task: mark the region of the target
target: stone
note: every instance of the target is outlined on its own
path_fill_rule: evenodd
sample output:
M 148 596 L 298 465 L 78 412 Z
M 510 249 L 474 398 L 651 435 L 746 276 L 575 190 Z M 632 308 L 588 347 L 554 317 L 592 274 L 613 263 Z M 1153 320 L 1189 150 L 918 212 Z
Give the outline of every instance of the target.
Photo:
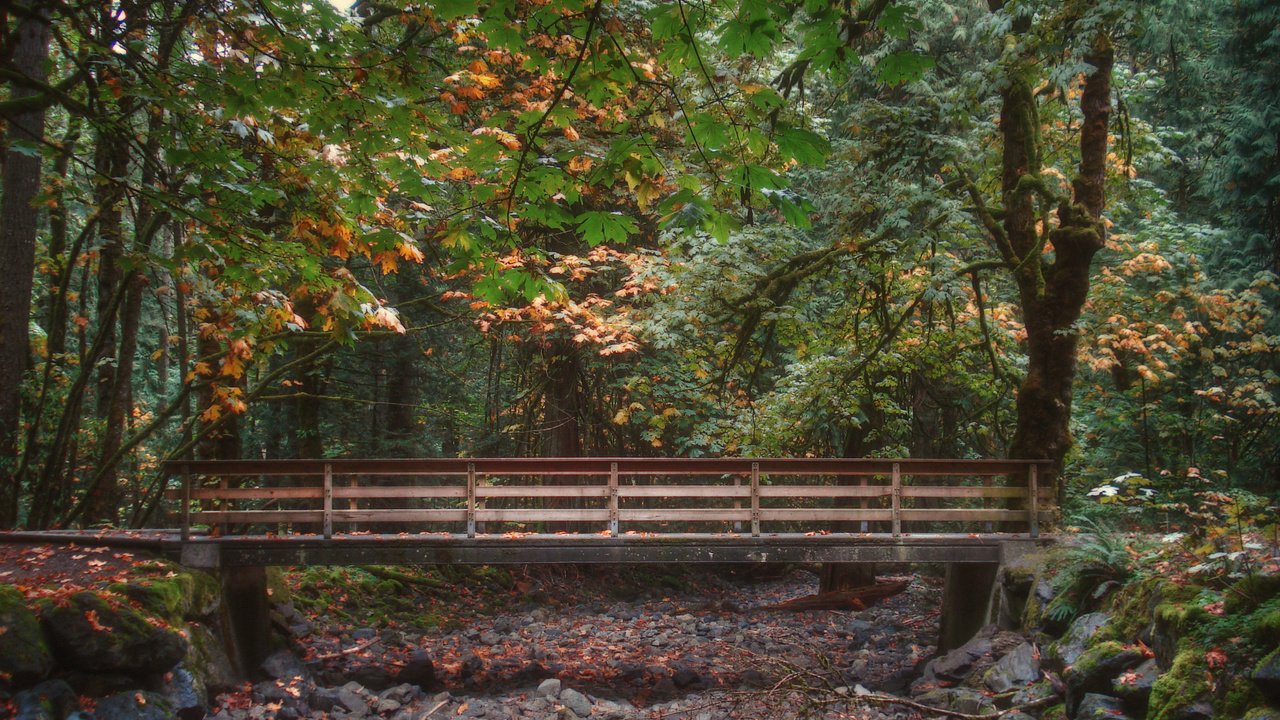
M 200 623 L 189 623 L 186 627 L 189 649 L 181 664 L 192 674 L 194 682 L 200 687 L 206 698 L 212 698 L 218 693 L 233 690 L 239 683 L 239 679 L 223 644 L 208 627 Z
M 676 687 L 682 689 L 687 688 L 700 682 L 701 678 L 699 674 L 687 667 L 679 667 L 672 676 L 672 680 Z
M 66 667 L 94 673 L 109 673 L 118 672 L 138 676 L 164 673 L 178 664 L 188 652 L 188 642 L 182 635 L 167 627 L 156 627 L 140 614 L 121 603 L 111 604 L 93 592 L 85 591 L 70 596 L 65 605 L 52 605 L 44 612 L 43 623 L 53 645 L 55 657 Z
M 1086 694 L 1102 694 L 1110 691 L 1114 681 L 1123 672 L 1139 665 L 1146 658 L 1138 650 L 1124 646 L 1117 642 L 1111 641 L 1102 643 L 1091 648 L 1078 658 L 1076 663 L 1068 667 L 1064 673 L 1064 679 L 1066 683 L 1066 706 L 1069 716 L 1074 717 L 1076 710 Z
M 1098 630 L 1110 620 L 1110 615 L 1100 612 L 1095 612 L 1079 616 L 1070 626 L 1060 641 L 1051 648 L 1051 654 L 1063 667 L 1073 665 L 1085 651 L 1089 640 L 1096 634 Z
M 297 677 L 305 677 L 306 669 L 302 662 L 289 650 L 280 650 L 267 657 L 261 664 L 262 671 L 269 677 L 276 679 L 285 680 Z
M 569 688 L 561 689 L 559 697 L 559 702 L 580 718 L 586 718 L 592 713 L 592 704 L 583 694 L 575 690 Z
M 184 720 L 199 720 L 205 716 L 208 710 L 206 690 L 197 680 L 192 673 L 180 664 L 172 671 L 166 674 L 161 692 L 178 717 Z
M 1260 707 L 1249 710 L 1245 715 L 1243 720 L 1280 720 L 1280 709 L 1265 707 Z
M 925 693 L 916 698 L 916 702 L 933 708 L 974 715 L 995 713 L 995 705 L 991 698 L 972 688 L 954 687 L 956 688 L 938 688 Z
M 1083 697 L 1078 706 L 1075 716 L 1075 720 L 1129 720 L 1129 716 L 1124 713 L 1122 701 L 1117 698 L 1095 693 L 1088 693 Z
M 971 640 L 960 647 L 950 651 L 928 663 L 925 668 L 924 673 L 925 678 L 931 682 L 938 680 L 954 682 L 958 682 L 967 676 L 977 660 L 991 653 L 992 645 L 989 638 L 978 637 Z
M 12 586 L 4 585 L 0 587 L 0 661 L 0 679 L 0 687 L 27 687 L 40 681 L 53 671 L 54 659 L 39 621 L 28 607 L 22 593 Z
M 94 715 L 97 720 L 171 720 L 174 716 L 173 710 L 164 697 L 156 693 L 139 691 L 135 692 L 125 691 L 98 701 Z
M 1123 673 L 1113 681 L 1111 694 L 1121 700 L 1127 712 L 1137 717 L 1144 717 L 1147 712 L 1152 689 L 1161 672 L 1156 659 L 1148 659 L 1132 670 Z
M 541 697 L 545 697 L 554 699 L 559 697 L 561 690 L 561 681 L 556 678 L 550 678 L 539 684 L 535 693 Z
M 1254 669 L 1249 678 L 1269 702 L 1276 705 L 1280 705 L 1280 648 L 1262 659 Z
M 351 635 L 352 639 L 357 642 L 371 640 L 378 635 L 374 629 L 365 627 L 354 630 Z
M 393 677 L 391 673 L 385 666 L 377 664 L 363 665 L 348 670 L 347 675 L 350 679 L 375 692 L 379 692 L 399 683 L 397 677 Z
M 344 686 L 335 692 L 334 697 L 336 704 L 357 717 L 362 717 L 367 714 L 369 710 L 369 706 L 366 697 L 354 690 Z
M 1040 678 L 1040 667 L 1039 652 L 1032 643 L 1024 642 L 1012 652 L 1004 656 L 991 667 L 984 676 L 984 684 L 994 692 L 1001 693 L 1033 683 Z
M 13 720 L 61 720 L 78 709 L 79 703 L 77 695 L 70 685 L 62 679 L 53 679 L 41 683 L 27 690 L 18 693 L 13 697 L 16 713 Z
M 396 680 L 398 684 L 409 684 L 424 688 L 431 688 L 435 686 L 436 680 L 433 661 L 427 652 L 421 650 L 412 652 L 404 667 L 397 673 Z

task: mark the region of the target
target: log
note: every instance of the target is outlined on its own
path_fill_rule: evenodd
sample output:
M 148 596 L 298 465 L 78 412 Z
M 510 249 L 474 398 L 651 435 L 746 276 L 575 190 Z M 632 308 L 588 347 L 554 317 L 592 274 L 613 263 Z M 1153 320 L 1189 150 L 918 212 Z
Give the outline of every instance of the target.
M 779 610 L 798 611 L 822 609 L 864 609 L 877 601 L 901 593 L 907 586 L 909 581 L 895 581 L 860 587 L 848 590 L 841 590 L 811 595 L 760 608 L 764 610 Z

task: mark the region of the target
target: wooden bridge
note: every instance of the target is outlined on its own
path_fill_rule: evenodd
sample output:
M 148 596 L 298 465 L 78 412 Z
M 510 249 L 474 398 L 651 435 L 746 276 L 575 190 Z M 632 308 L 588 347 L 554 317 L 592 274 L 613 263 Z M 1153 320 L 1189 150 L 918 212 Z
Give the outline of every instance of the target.
M 1036 482 L 1043 462 L 1010 460 L 852 459 L 467 458 L 199 461 L 169 463 L 165 470 L 179 481 L 168 495 L 177 504 L 182 561 L 199 566 L 257 566 L 315 564 L 377 564 L 595 562 L 999 562 L 1003 543 L 1036 539 L 1053 498 Z

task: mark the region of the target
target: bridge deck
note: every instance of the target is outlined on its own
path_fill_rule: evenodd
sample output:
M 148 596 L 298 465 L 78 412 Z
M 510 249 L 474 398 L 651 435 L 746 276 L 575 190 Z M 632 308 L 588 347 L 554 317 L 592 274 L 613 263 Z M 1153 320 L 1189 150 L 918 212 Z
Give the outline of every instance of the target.
M 329 538 L 312 535 L 275 536 L 193 537 L 183 542 L 180 532 L 118 533 L 53 531 L 0 533 L 0 541 L 69 543 L 150 549 L 194 567 L 231 567 L 376 564 L 383 565 L 588 563 L 595 564 L 662 563 L 872 562 L 881 563 L 996 563 L 1010 545 L 1023 546 L 1052 542 L 1052 538 L 1009 533 L 900 535 L 835 533 L 820 535 L 784 533 L 758 535 L 682 533 L 612 536 L 585 534 L 462 535 L 441 533 L 419 534 L 337 534 Z

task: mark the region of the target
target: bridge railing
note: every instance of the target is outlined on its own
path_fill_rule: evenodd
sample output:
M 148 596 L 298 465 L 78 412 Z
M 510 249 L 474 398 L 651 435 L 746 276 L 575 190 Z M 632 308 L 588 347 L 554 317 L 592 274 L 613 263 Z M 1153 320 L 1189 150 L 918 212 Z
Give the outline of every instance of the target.
M 337 525 L 350 529 L 394 526 L 419 532 L 464 532 L 467 536 L 537 527 L 569 527 L 605 535 L 670 533 L 676 527 L 694 526 L 757 536 L 767 531 L 884 533 L 899 536 L 907 529 L 960 526 L 985 532 L 1014 527 L 1035 537 L 1051 498 L 1038 482 L 1043 462 L 1008 460 L 743 458 L 465 458 L 457 459 L 238 460 L 173 462 L 165 468 L 179 483 L 167 493 L 176 504 L 185 540 L 194 526 L 206 525 L 224 534 L 256 527 L 308 527 L 330 539 Z

